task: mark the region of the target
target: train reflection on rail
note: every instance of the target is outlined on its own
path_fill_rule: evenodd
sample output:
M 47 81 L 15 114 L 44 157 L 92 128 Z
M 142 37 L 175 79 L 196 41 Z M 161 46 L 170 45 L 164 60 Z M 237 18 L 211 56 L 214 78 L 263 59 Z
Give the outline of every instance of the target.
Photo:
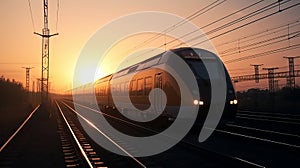
M 116 116 L 120 118 L 134 123 L 155 124 L 166 121 L 171 122 L 177 117 L 179 111 L 182 106 L 182 102 L 186 102 L 187 106 L 193 107 L 197 106 L 198 108 L 196 123 L 203 123 L 207 116 L 211 104 L 212 94 L 212 89 L 211 82 L 214 80 L 226 80 L 226 90 L 225 103 L 220 123 L 225 123 L 233 119 L 237 111 L 237 102 L 235 91 L 229 75 L 225 67 L 218 57 L 218 56 L 204 49 L 184 47 L 170 50 L 157 55 L 136 64 L 132 65 L 117 72 L 99 79 L 96 82 L 82 86 L 73 90 L 73 99 L 75 94 L 84 103 L 89 103 L 92 94 L 96 96 L 97 103 L 101 111 L 109 115 Z M 175 57 L 180 58 L 190 69 L 198 87 L 197 94 L 193 89 L 188 87 L 190 94 L 200 95 L 198 98 L 188 97 L 182 97 L 180 86 L 182 83 L 178 82 L 171 73 L 165 70 L 167 65 L 168 67 Z M 138 116 L 146 118 L 143 122 L 125 116 Z M 213 66 L 213 73 L 209 73 L 206 67 L 206 65 Z M 221 73 L 225 74 L 225 78 L 219 79 Z M 176 70 L 184 67 L 172 67 Z M 188 107 L 184 112 L 189 113 Z M 183 81 L 187 83 L 190 81 Z

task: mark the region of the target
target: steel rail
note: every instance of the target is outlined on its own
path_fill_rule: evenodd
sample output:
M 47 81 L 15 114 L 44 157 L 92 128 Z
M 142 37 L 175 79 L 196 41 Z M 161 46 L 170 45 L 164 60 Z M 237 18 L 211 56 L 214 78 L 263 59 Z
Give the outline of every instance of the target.
M 2 151 L 11 141 L 15 136 L 23 127 L 28 121 L 37 110 L 40 106 L 39 104 L 30 114 L 20 126 L 10 137 L 2 146 L 0 149 L 0 152 L 2 152 Z
M 182 143 L 193 146 L 193 147 L 198 148 L 195 150 L 203 150 L 208 152 L 213 153 L 222 157 L 227 157 L 225 158 L 232 159 L 240 161 L 239 162 L 247 164 L 253 166 L 257 167 L 264 168 L 264 166 L 258 164 L 241 158 L 234 156 L 225 155 L 217 152 L 208 150 L 204 148 L 190 143 L 190 142 L 183 140 Z M 97 110 L 83 105 L 78 103 L 74 103 L 73 101 L 73 103 L 78 105 L 89 110 L 93 111 L 93 112 L 102 114 L 122 122 L 129 125 L 138 127 L 147 131 L 149 131 L 155 133 L 160 133 L 156 131 L 142 126 L 138 125 L 135 124 L 118 118 L 104 113 Z M 172 138 L 174 138 L 173 137 L 165 135 L 167 136 L 165 137 Z M 71 108 L 69 105 L 69 108 L 74 111 L 76 111 Z M 65 105 L 65 102 L 61 102 L 64 103 Z M 69 102 L 71 102 L 70 100 Z
M 91 122 L 72 108 L 67 104 L 64 102 L 62 102 L 66 107 L 75 113 L 81 118 L 88 124 L 93 128 L 103 135 L 106 138 L 113 144 L 123 152 L 129 157 L 131 158 L 137 163 L 144 168 L 146 168 L 146 166 L 131 154 L 116 142 L 102 131 L 96 126 Z
M 80 150 L 80 151 L 84 158 L 90 168 L 93 168 L 93 166 L 89 159 L 80 143 L 71 127 L 62 111 L 58 103 L 57 102 L 56 100 L 55 102 L 66 124 L 76 143 Z

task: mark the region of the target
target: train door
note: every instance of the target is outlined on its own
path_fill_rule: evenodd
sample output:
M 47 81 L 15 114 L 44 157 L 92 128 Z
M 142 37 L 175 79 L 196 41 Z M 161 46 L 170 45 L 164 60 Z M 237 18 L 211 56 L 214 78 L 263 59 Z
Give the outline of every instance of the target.
M 155 92 L 154 99 L 155 107 L 155 111 L 157 112 L 161 112 L 163 111 L 162 96 L 161 92 Z M 163 89 L 163 81 L 162 77 L 163 79 L 162 75 L 163 77 L 162 73 L 157 73 L 159 74 L 155 74 L 155 87 L 153 88 L 158 88 Z

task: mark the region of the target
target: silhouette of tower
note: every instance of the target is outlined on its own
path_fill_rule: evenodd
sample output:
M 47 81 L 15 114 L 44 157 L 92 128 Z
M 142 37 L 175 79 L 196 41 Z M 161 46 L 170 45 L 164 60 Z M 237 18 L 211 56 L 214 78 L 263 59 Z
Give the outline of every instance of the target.
M 279 68 L 277 67 L 273 67 L 271 68 L 263 68 L 263 70 L 268 70 L 268 74 L 269 84 L 269 92 L 273 93 L 275 91 L 275 87 L 274 74 L 274 70 Z
M 263 65 L 264 64 L 250 64 L 250 66 L 254 66 L 255 75 L 254 73 L 255 77 L 255 82 L 258 83 L 259 83 L 259 67 Z
M 33 67 L 21 67 L 24 68 L 26 71 L 26 80 L 25 89 L 29 92 L 30 78 L 30 69 L 35 68 Z
M 287 87 L 291 88 L 295 88 L 295 77 L 294 64 L 294 60 L 295 58 L 299 58 L 300 56 L 297 56 L 293 57 L 282 57 L 288 59 L 289 67 L 289 76 L 287 78 Z

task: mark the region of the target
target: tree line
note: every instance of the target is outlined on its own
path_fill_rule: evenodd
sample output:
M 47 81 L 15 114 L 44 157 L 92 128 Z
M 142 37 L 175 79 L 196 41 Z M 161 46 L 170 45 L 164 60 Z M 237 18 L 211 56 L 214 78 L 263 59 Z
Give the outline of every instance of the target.
M 293 88 L 295 89 L 287 88 L 283 88 L 273 93 L 270 93 L 268 89 L 263 90 L 257 89 L 250 89 L 246 91 L 241 92 L 237 92 L 237 96 L 239 101 L 239 109 L 241 110 L 262 111 L 274 112 L 293 113 L 300 113 L 300 88 Z
M 16 104 L 24 102 L 26 99 L 27 92 L 25 90 L 22 85 L 22 83 L 18 82 L 13 79 L 11 80 L 7 78 L 7 79 L 2 76 L 0 78 L 0 106 L 16 105 Z

